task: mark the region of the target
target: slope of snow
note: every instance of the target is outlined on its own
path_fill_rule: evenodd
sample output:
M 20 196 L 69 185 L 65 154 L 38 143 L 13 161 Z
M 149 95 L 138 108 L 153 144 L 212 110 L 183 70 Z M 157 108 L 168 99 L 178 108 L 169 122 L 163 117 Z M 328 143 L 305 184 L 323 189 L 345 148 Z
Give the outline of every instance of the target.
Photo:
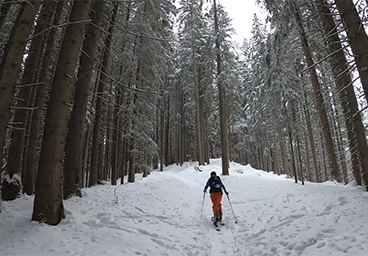
M 235 214 L 233 214 L 227 196 L 223 197 L 223 210 L 226 224 L 219 232 L 215 231 L 209 220 L 212 214 L 209 193 L 203 198 L 202 190 L 211 170 L 221 174 L 221 159 L 212 159 L 210 165 L 200 167 L 202 172 L 195 170 L 195 163 L 187 163 L 182 167 L 173 165 L 165 168 L 164 172 L 154 171 L 147 178 L 141 179 L 139 175 L 135 183 L 116 186 L 102 185 L 83 190 L 83 198 L 74 197 L 64 202 L 67 217 L 56 227 L 30 221 L 33 205 L 33 196 L 24 196 L 12 202 L 3 202 L 0 218 L 0 255 L 38 256 L 49 255 L 76 255 L 80 256 L 115 255 L 179 256 L 188 255 L 261 256 L 288 255 L 293 256 L 340 255 L 363 256 L 368 255 L 367 204 L 368 194 L 359 188 L 347 187 L 340 185 L 306 183 L 304 187 L 283 176 L 279 176 L 234 163 L 230 167 L 230 176 L 221 176 L 230 194 L 230 202 Z

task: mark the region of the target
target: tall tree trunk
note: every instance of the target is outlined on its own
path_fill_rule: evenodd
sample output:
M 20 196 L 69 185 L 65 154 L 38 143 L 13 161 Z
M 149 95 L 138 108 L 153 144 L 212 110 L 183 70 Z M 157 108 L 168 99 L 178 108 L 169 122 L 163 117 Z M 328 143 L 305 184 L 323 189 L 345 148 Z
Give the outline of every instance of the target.
M 208 127 L 208 119 L 205 111 L 203 107 L 202 111 L 203 121 L 203 136 L 204 142 L 203 140 L 204 148 L 204 161 L 208 164 L 210 164 L 209 153 L 209 145 L 208 141 L 209 141 L 208 135 L 206 127 Z
M 307 175 L 307 181 L 311 182 L 313 181 L 312 179 L 312 175 L 310 161 L 309 146 L 308 137 L 305 133 L 305 130 L 304 133 L 304 143 L 306 148 L 305 152 L 306 150 L 306 159 Z
M 115 90 L 117 95 L 116 99 L 116 103 L 114 104 L 113 123 L 112 138 L 112 142 L 111 155 L 112 153 L 111 162 L 112 167 L 111 170 L 112 170 L 111 177 L 111 183 L 112 185 L 116 185 L 117 177 L 118 179 L 119 164 L 120 156 L 119 158 L 120 134 L 120 106 L 122 98 L 122 96 L 121 89 L 119 85 L 116 85 L 118 88 Z
M 229 142 L 228 141 L 227 120 L 225 102 L 225 92 L 224 87 L 222 82 L 221 71 L 222 73 L 221 60 L 220 37 L 220 33 L 219 29 L 217 11 L 216 0 L 213 0 L 214 8 L 214 18 L 216 37 L 216 47 L 217 77 L 217 83 L 219 91 L 219 101 L 220 117 L 221 139 L 222 163 L 222 175 L 229 175 L 229 150 L 228 146 Z
M 160 120 L 161 120 L 160 125 L 161 123 L 160 131 L 161 129 L 160 138 L 160 169 L 161 173 L 163 171 L 164 159 L 164 146 L 165 128 L 165 94 L 162 95 L 163 99 L 161 103 Z
M 2 166 L 3 158 L 3 152 L 8 122 L 10 117 L 10 109 L 15 92 L 16 82 L 19 74 L 23 56 L 28 38 L 34 23 L 34 20 L 41 2 L 40 0 L 35 0 L 33 1 L 23 2 L 10 36 L 7 46 L 5 47 L 4 54 L 0 67 L 0 166 Z M 9 198 L 2 196 L 5 200 L 10 199 L 13 199 L 12 192 Z M 6 191 L 8 186 L 2 185 L 2 189 Z M 20 191 L 15 187 L 15 192 L 16 194 Z M 11 178 L 13 178 L 11 174 Z
M 128 165 L 127 167 L 129 154 L 128 147 L 128 139 L 125 137 L 124 136 L 122 143 L 122 161 L 122 169 L 121 180 L 121 184 L 124 184 L 125 180 L 124 179 L 125 175 L 127 175 Z
M 322 94 L 320 93 L 321 89 L 316 70 L 306 35 L 297 8 L 294 11 L 294 16 L 303 48 L 303 50 L 309 70 L 310 77 L 316 102 L 322 128 L 323 135 L 325 143 L 326 144 L 329 163 L 332 179 L 336 179 L 338 181 L 342 180 L 340 178 L 337 161 L 330 129 L 327 116 L 326 110 L 324 107 L 324 100 Z
M 110 52 L 113 32 L 114 24 L 116 18 L 119 2 L 114 1 L 114 9 L 109 27 L 104 45 L 105 46 L 102 58 L 102 62 L 100 67 L 102 71 L 100 76 L 100 80 L 98 86 L 98 94 L 96 106 L 95 121 L 94 125 L 93 138 L 92 152 L 91 161 L 91 169 L 89 183 L 90 187 L 97 184 L 98 174 L 103 170 L 101 169 L 98 170 L 99 164 L 101 158 L 103 153 L 100 149 L 101 144 L 100 137 L 100 132 L 102 120 L 102 116 L 103 102 L 102 96 L 104 92 L 104 85 L 108 83 L 108 77 L 110 61 Z
M 34 187 L 34 175 L 38 165 L 38 161 L 37 157 L 38 155 L 37 148 L 39 141 L 40 136 L 40 129 L 43 124 L 41 120 L 44 112 L 43 107 L 44 97 L 46 86 L 44 86 L 48 83 L 50 75 L 49 68 L 51 61 L 52 57 L 52 53 L 55 49 L 55 45 L 56 29 L 52 29 L 46 37 L 46 48 L 42 58 L 42 65 L 40 75 L 36 78 L 37 86 L 35 99 L 33 104 L 35 108 L 33 111 L 32 119 L 29 137 L 28 152 L 24 181 L 26 185 L 24 189 L 27 194 L 30 195 L 33 193 Z M 62 11 L 64 4 L 64 0 L 59 0 L 58 4 L 54 3 L 54 8 L 57 10 L 54 10 L 53 24 L 54 26 L 58 25 L 61 17 Z
M 89 186 L 90 181 L 91 177 L 92 176 L 96 175 L 97 176 L 92 178 L 95 179 L 97 184 L 97 182 L 98 154 L 98 146 L 94 147 L 94 142 L 96 138 L 95 135 L 94 128 L 96 124 L 96 112 L 94 116 L 95 119 L 91 122 L 90 127 L 91 132 L 90 130 L 91 135 L 89 136 L 92 136 L 91 141 L 88 141 L 87 147 L 87 157 L 90 157 L 85 162 L 90 164 L 89 172 L 88 173 L 86 169 L 86 186 Z M 92 102 L 92 106 L 96 111 L 97 101 L 97 100 L 99 96 L 99 92 L 100 88 L 99 89 L 101 70 L 101 62 L 98 66 L 95 79 L 93 89 Z M 94 164 L 97 168 L 94 172 Z M 93 158 L 97 160 L 94 162 Z M 100 135 L 99 134 L 98 132 L 96 136 Z
M 295 157 L 293 144 L 292 133 L 291 129 L 292 128 L 288 127 L 289 133 L 289 139 L 291 154 L 292 162 L 293 172 L 295 183 L 298 183 L 298 177 L 296 167 Z
M 83 140 L 82 159 L 81 173 L 81 177 L 79 187 L 83 188 L 86 187 L 87 181 L 87 171 L 88 159 L 90 139 L 91 131 L 92 129 L 91 124 L 87 124 L 85 128 L 85 132 Z
M 320 133 L 320 150 L 322 153 L 322 158 L 321 156 L 323 166 L 323 170 L 324 178 L 322 181 L 325 181 L 329 180 L 330 176 L 328 174 L 328 164 L 326 160 L 326 152 L 323 146 L 323 142 L 324 138 L 323 137 L 323 133 Z
M 88 26 L 88 27 L 82 50 L 82 54 L 80 60 L 80 67 L 78 73 L 78 79 L 76 85 L 73 108 L 69 122 L 65 153 L 64 170 L 64 191 L 63 196 L 65 200 L 74 194 L 81 196 L 80 188 L 81 172 L 82 174 L 81 167 L 82 161 L 81 161 L 83 145 L 83 136 L 85 129 L 86 112 L 88 103 L 91 84 L 91 80 L 93 67 L 97 50 L 98 41 L 105 7 L 105 1 L 101 0 L 95 0 L 95 2 L 90 15 L 92 22 Z
M 129 156 L 128 173 L 128 182 L 132 183 L 135 182 L 135 168 L 136 162 L 135 164 L 136 158 L 134 152 L 133 154 L 134 147 L 135 149 L 136 143 L 135 138 L 131 138 L 129 148 Z M 161 161 L 161 166 L 163 166 L 163 164 Z
M 52 13 L 53 1 L 45 1 L 42 6 L 40 14 L 37 21 L 37 25 L 34 34 L 35 36 L 32 41 L 28 52 L 28 56 L 25 62 L 23 75 L 16 103 L 11 140 L 8 156 L 7 167 L 7 172 L 11 178 L 16 173 L 22 173 L 22 162 L 27 159 L 22 158 L 23 155 L 25 130 L 26 130 L 28 117 L 30 109 L 29 109 L 33 93 L 32 94 L 34 84 L 33 83 L 36 71 L 38 58 L 45 42 L 44 35 L 39 35 L 39 33 L 44 31 L 49 23 L 50 25 L 52 18 Z M 17 195 L 13 193 L 15 190 L 13 189 L 8 191 L 5 190 L 3 195 L 14 200 Z
M 93 131 L 92 146 L 91 159 L 91 163 L 88 186 L 90 187 L 97 184 L 98 180 L 98 169 L 99 155 L 103 153 L 104 152 L 99 152 L 100 150 L 99 146 L 100 144 L 100 133 L 102 109 L 102 101 L 101 97 L 103 96 L 104 89 L 104 85 L 101 80 L 102 72 L 101 73 L 100 77 L 95 78 L 99 81 L 97 87 L 97 92 L 95 112 L 95 118 L 93 124 Z M 100 65 L 100 68 L 102 68 L 102 65 Z
M 353 172 L 357 183 L 361 186 L 361 178 L 360 169 L 362 170 L 365 183 L 368 185 L 368 148 L 363 124 L 352 82 L 350 75 L 347 71 L 348 70 L 347 61 L 343 51 L 342 45 L 338 36 L 336 27 L 329 9 L 328 6 L 327 0 L 316 0 L 320 17 L 324 25 L 324 30 L 329 47 L 329 52 L 334 55 L 330 60 L 332 69 L 338 89 L 340 99 L 344 114 L 349 144 L 349 150 L 351 155 Z
M 167 95 L 167 99 L 166 118 L 165 137 L 165 165 L 167 166 L 171 164 L 170 155 L 170 149 L 169 151 L 170 143 L 170 100 L 169 95 Z
M 195 88 L 196 108 L 196 113 L 197 135 L 198 157 L 198 164 L 200 165 L 204 165 L 204 154 L 203 143 L 202 124 L 201 109 L 200 88 L 200 84 L 198 76 L 199 76 L 198 72 L 197 59 L 196 57 L 197 53 L 196 39 L 194 31 L 194 28 L 192 28 L 191 39 L 191 48 L 192 46 L 191 52 L 192 54 L 193 72 Z M 193 0 L 192 1 L 191 8 L 191 12 L 192 20 L 194 15 L 193 13 L 195 8 L 193 6 L 194 4 Z M 194 22 L 192 22 L 192 26 L 194 26 Z
M 79 52 L 83 42 L 80 38 L 83 38 L 86 31 L 86 23 L 88 20 L 88 15 L 92 0 L 86 0 L 82 1 L 75 1 L 71 11 L 70 18 L 71 24 L 68 25 L 61 49 L 57 67 L 51 92 L 46 116 L 44 138 L 42 145 L 36 182 L 36 190 L 32 220 L 43 222 L 53 225 L 57 225 L 65 215 L 63 207 L 62 196 L 62 184 L 63 164 L 67 127 L 68 118 L 72 96 L 75 75 Z
M 128 178 L 128 182 L 135 182 L 136 164 L 138 157 L 137 153 L 133 151 L 135 151 L 137 143 L 136 135 L 132 135 L 130 139 L 129 150 L 129 163 Z M 136 81 L 137 89 L 140 90 L 142 89 L 143 81 L 143 59 L 138 59 L 136 75 Z M 164 158 L 163 160 L 164 140 L 164 133 L 165 129 L 164 122 L 165 114 L 164 116 L 165 109 L 163 106 L 162 112 L 162 116 L 163 120 L 162 122 L 161 149 L 161 171 L 163 170 Z M 134 116 L 138 117 L 140 113 L 139 106 L 140 102 L 140 98 L 139 91 L 135 91 L 134 94 L 133 105 L 134 103 Z M 133 118 L 131 121 L 130 128 L 131 131 L 135 129 L 136 122 Z
M 358 13 L 352 0 L 335 0 L 336 5 L 339 12 L 344 25 L 351 48 L 354 55 L 355 61 L 360 78 L 364 91 L 366 99 L 368 103 L 368 37 Z M 363 177 L 364 180 L 364 174 Z
M 33 193 L 33 187 L 34 183 L 27 183 L 26 176 L 26 172 L 25 174 L 27 161 L 28 156 L 29 136 L 31 127 L 32 119 L 32 110 L 31 112 L 28 116 L 27 124 L 26 126 L 24 138 L 24 146 L 22 160 L 22 168 L 21 166 L 22 173 L 21 171 L 22 177 L 23 193 L 27 193 L 29 195 Z M 33 92 L 32 97 L 32 101 L 35 96 L 35 92 Z M 31 184 L 32 186 L 32 187 L 30 186 Z
M 304 113 L 306 121 L 308 136 L 309 141 L 311 149 L 312 157 L 313 161 L 313 165 L 315 173 L 315 180 L 317 183 L 321 182 L 319 174 L 319 166 L 318 166 L 316 150 L 314 135 L 313 131 L 312 126 L 310 115 L 308 109 L 306 109 L 305 105 L 303 105 Z
M 298 156 L 300 172 L 300 180 L 302 183 L 303 186 L 304 184 L 303 167 L 301 156 L 300 142 L 299 137 L 299 132 L 297 129 L 295 132 L 295 140 L 296 138 Z M 295 103 L 292 103 L 291 105 L 292 111 L 293 121 L 296 125 L 297 121 L 295 107 Z M 296 168 L 296 164 L 295 162 L 295 166 Z M 296 173 L 297 173 L 296 169 L 295 172 Z
M 286 153 L 286 149 L 285 140 L 283 133 L 284 133 L 282 128 L 279 128 L 279 138 L 278 138 L 280 145 L 280 150 L 282 166 L 283 169 L 282 170 L 280 173 L 286 173 L 287 169 Z
M 113 136 L 114 107 L 117 103 L 116 102 L 116 98 L 115 96 L 115 100 L 111 94 L 107 94 L 108 96 L 106 97 L 114 99 L 112 100 L 115 104 L 105 104 L 104 108 L 105 114 L 104 113 L 102 114 L 105 120 L 104 122 L 105 124 L 105 129 L 103 129 L 106 137 L 104 141 L 106 142 L 102 144 L 102 148 L 104 153 L 103 158 L 104 165 L 103 166 L 101 174 L 99 177 L 99 180 L 106 180 L 110 179 L 112 185 L 116 185 L 116 178 L 115 176 L 115 181 L 112 180 L 112 172 L 110 171 L 112 167 L 111 168 L 112 163 L 111 152 L 114 142 L 112 138 Z M 106 92 L 110 92 L 114 89 L 111 81 L 110 88 L 106 90 L 108 91 Z

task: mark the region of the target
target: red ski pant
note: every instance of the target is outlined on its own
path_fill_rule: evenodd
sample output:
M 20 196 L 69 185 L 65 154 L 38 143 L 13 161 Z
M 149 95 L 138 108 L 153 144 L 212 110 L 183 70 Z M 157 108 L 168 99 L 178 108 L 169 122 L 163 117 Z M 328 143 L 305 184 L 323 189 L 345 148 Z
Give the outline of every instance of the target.
M 213 206 L 212 206 L 214 217 L 216 214 L 217 210 L 220 210 L 222 214 L 222 207 L 221 203 L 222 197 L 222 193 L 220 192 L 216 192 L 218 193 L 211 193 L 210 195 Z

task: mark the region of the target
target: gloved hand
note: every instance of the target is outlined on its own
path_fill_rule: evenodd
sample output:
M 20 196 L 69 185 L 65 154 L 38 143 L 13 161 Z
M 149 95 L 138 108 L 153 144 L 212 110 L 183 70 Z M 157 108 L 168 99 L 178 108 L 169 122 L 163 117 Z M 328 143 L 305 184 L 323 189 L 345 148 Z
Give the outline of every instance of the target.
M 208 190 L 203 190 L 203 193 L 206 193 L 207 191 Z
M 226 191 L 225 190 L 225 194 L 228 196 L 230 194 Z

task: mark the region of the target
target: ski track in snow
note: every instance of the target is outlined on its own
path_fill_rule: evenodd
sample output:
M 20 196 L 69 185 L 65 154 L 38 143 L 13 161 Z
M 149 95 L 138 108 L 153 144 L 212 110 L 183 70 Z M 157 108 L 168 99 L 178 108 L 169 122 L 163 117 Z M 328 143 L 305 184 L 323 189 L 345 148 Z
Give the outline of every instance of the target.
M 362 256 L 368 255 L 368 233 L 367 229 L 368 195 L 359 188 L 347 187 L 330 183 L 322 184 L 306 183 L 305 187 L 284 178 L 249 167 L 231 163 L 230 176 L 221 177 L 230 193 L 230 198 L 238 223 L 234 224 L 234 218 L 226 195 L 222 199 L 224 217 L 226 225 L 221 227 L 221 231 L 216 231 L 210 221 L 212 212 L 209 194 L 205 197 L 203 215 L 201 219 L 203 187 L 211 171 L 221 172 L 221 161 L 214 158 L 209 166 L 201 167 L 202 172 L 195 171 L 193 165 L 187 164 L 183 167 L 175 166 L 166 167 L 164 172 L 154 172 L 145 179 L 137 178 L 137 182 L 120 186 L 102 185 L 84 189 L 82 198 L 74 197 L 64 202 L 67 216 L 58 226 L 50 226 L 30 221 L 33 205 L 33 196 L 24 196 L 12 202 L 3 202 L 2 211 L 0 215 L 0 256 L 19 255 L 59 255 L 92 256 L 96 255 L 189 256 L 292 256 L 341 255 Z

